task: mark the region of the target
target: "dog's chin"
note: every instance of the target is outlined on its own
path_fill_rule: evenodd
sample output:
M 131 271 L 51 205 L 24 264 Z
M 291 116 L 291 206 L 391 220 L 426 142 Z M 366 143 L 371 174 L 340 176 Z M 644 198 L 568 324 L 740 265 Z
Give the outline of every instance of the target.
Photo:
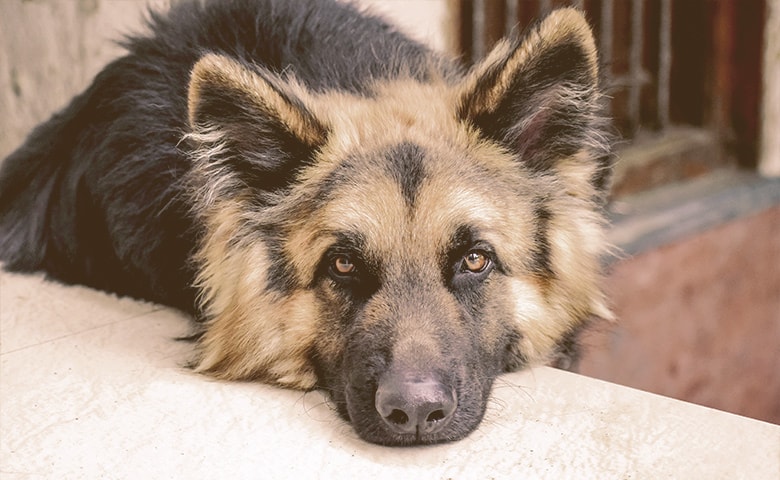
M 359 436 L 365 441 L 383 446 L 400 447 L 420 446 L 425 445 L 441 444 L 458 441 L 464 438 L 474 431 L 479 423 L 478 419 L 473 425 L 456 425 L 455 422 L 451 422 L 451 426 L 441 432 L 434 434 L 426 434 L 422 435 L 416 434 L 398 434 L 390 431 L 384 428 L 371 428 L 377 426 L 374 424 L 360 428 L 356 425 L 354 425 Z

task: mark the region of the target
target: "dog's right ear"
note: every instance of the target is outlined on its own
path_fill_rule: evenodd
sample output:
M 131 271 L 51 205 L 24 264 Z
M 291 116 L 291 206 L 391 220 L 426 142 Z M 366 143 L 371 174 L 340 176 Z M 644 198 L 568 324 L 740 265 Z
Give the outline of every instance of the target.
M 604 190 L 610 160 L 600 99 L 598 58 L 592 33 L 582 13 L 575 9 L 569 8 L 555 11 L 520 37 L 511 38 L 500 43 L 472 69 L 461 87 L 458 115 L 460 119 L 476 127 L 480 133 L 504 146 L 528 169 L 539 172 L 556 172 L 581 185 L 591 184 L 598 190 Z
M 195 158 L 211 166 L 205 170 L 221 174 L 229 173 L 240 176 L 241 183 L 264 190 L 271 190 L 285 185 L 296 169 L 309 160 L 319 146 L 325 143 L 328 130 L 307 110 L 303 99 L 307 94 L 303 87 L 294 82 L 284 81 L 272 74 L 251 68 L 225 56 L 209 54 L 201 58 L 193 68 L 189 85 L 188 110 L 191 133 L 188 138 L 195 142 Z

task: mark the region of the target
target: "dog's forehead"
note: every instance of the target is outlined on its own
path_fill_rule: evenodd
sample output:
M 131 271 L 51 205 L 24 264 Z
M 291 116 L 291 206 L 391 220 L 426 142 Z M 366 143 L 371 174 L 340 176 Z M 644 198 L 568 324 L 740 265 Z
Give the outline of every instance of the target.
M 490 169 L 489 163 L 465 150 L 452 147 L 407 140 L 356 155 L 339 166 L 327 180 L 328 201 L 323 203 L 321 214 L 330 230 L 355 234 L 364 240 L 366 249 L 385 257 L 394 253 L 414 251 L 425 255 L 434 256 L 447 248 L 456 233 L 464 227 L 472 228 L 487 236 L 499 229 L 504 233 L 514 207 L 508 207 L 506 202 L 517 195 L 516 188 L 512 188 L 501 173 Z
M 318 161 L 302 174 L 301 180 L 309 199 L 314 198 L 314 208 L 291 237 L 291 243 L 307 245 L 306 265 L 301 264 L 302 271 L 309 271 L 326 250 L 342 238 L 359 238 L 368 252 L 386 261 L 402 256 L 435 259 L 445 252 L 455 236 L 466 227 L 480 232 L 481 239 L 494 244 L 508 244 L 532 229 L 530 217 L 523 205 L 532 203 L 523 197 L 532 197 L 529 180 L 508 154 L 496 145 L 483 139 L 471 128 L 457 119 L 451 91 L 436 85 L 406 84 L 402 82 L 379 90 L 375 97 L 367 98 L 334 95 L 319 98 L 317 115 L 325 118 L 332 129 L 327 143 L 318 153 Z
M 458 119 L 456 90 L 442 81 L 423 83 L 408 78 L 376 83 L 369 95 L 357 95 L 344 92 L 328 92 L 312 98 L 310 103 L 314 115 L 327 125 L 330 133 L 327 144 L 323 150 L 325 154 L 320 159 L 326 166 L 341 160 L 352 153 L 373 151 L 386 146 L 405 142 L 424 143 L 429 139 L 467 144 L 470 140 L 462 124 Z

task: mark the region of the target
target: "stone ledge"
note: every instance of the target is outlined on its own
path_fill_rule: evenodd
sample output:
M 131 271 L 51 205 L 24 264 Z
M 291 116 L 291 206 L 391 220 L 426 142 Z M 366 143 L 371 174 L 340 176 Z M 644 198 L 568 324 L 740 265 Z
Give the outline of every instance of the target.
M 182 368 L 191 347 L 173 339 L 187 332 L 187 319 L 174 311 L 150 304 L 115 297 L 89 289 L 46 282 L 40 275 L 19 275 L 2 272 L 0 276 L 0 423 L 0 475 L 4 478 L 437 478 L 620 478 L 775 478 L 780 470 L 780 427 L 549 368 L 539 368 L 499 378 L 483 425 L 465 440 L 453 444 L 416 448 L 384 448 L 363 442 L 337 417 L 321 394 L 282 390 L 254 383 L 224 383 L 196 375 Z
M 609 234 L 609 240 L 627 255 L 635 255 L 704 231 L 737 218 L 755 214 L 775 205 L 780 205 L 780 178 L 765 178 L 749 172 L 727 170 L 718 172 L 686 182 L 663 187 L 619 199 L 609 206 L 612 227 Z

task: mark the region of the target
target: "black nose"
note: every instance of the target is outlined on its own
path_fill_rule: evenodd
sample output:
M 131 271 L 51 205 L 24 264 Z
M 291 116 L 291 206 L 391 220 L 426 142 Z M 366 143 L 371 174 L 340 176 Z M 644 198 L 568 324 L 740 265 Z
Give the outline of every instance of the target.
M 402 434 L 429 434 L 439 431 L 447 425 L 457 406 L 457 401 L 454 389 L 432 378 L 410 380 L 407 376 L 388 372 L 380 380 L 375 399 L 376 409 L 385 422 L 394 432 Z

